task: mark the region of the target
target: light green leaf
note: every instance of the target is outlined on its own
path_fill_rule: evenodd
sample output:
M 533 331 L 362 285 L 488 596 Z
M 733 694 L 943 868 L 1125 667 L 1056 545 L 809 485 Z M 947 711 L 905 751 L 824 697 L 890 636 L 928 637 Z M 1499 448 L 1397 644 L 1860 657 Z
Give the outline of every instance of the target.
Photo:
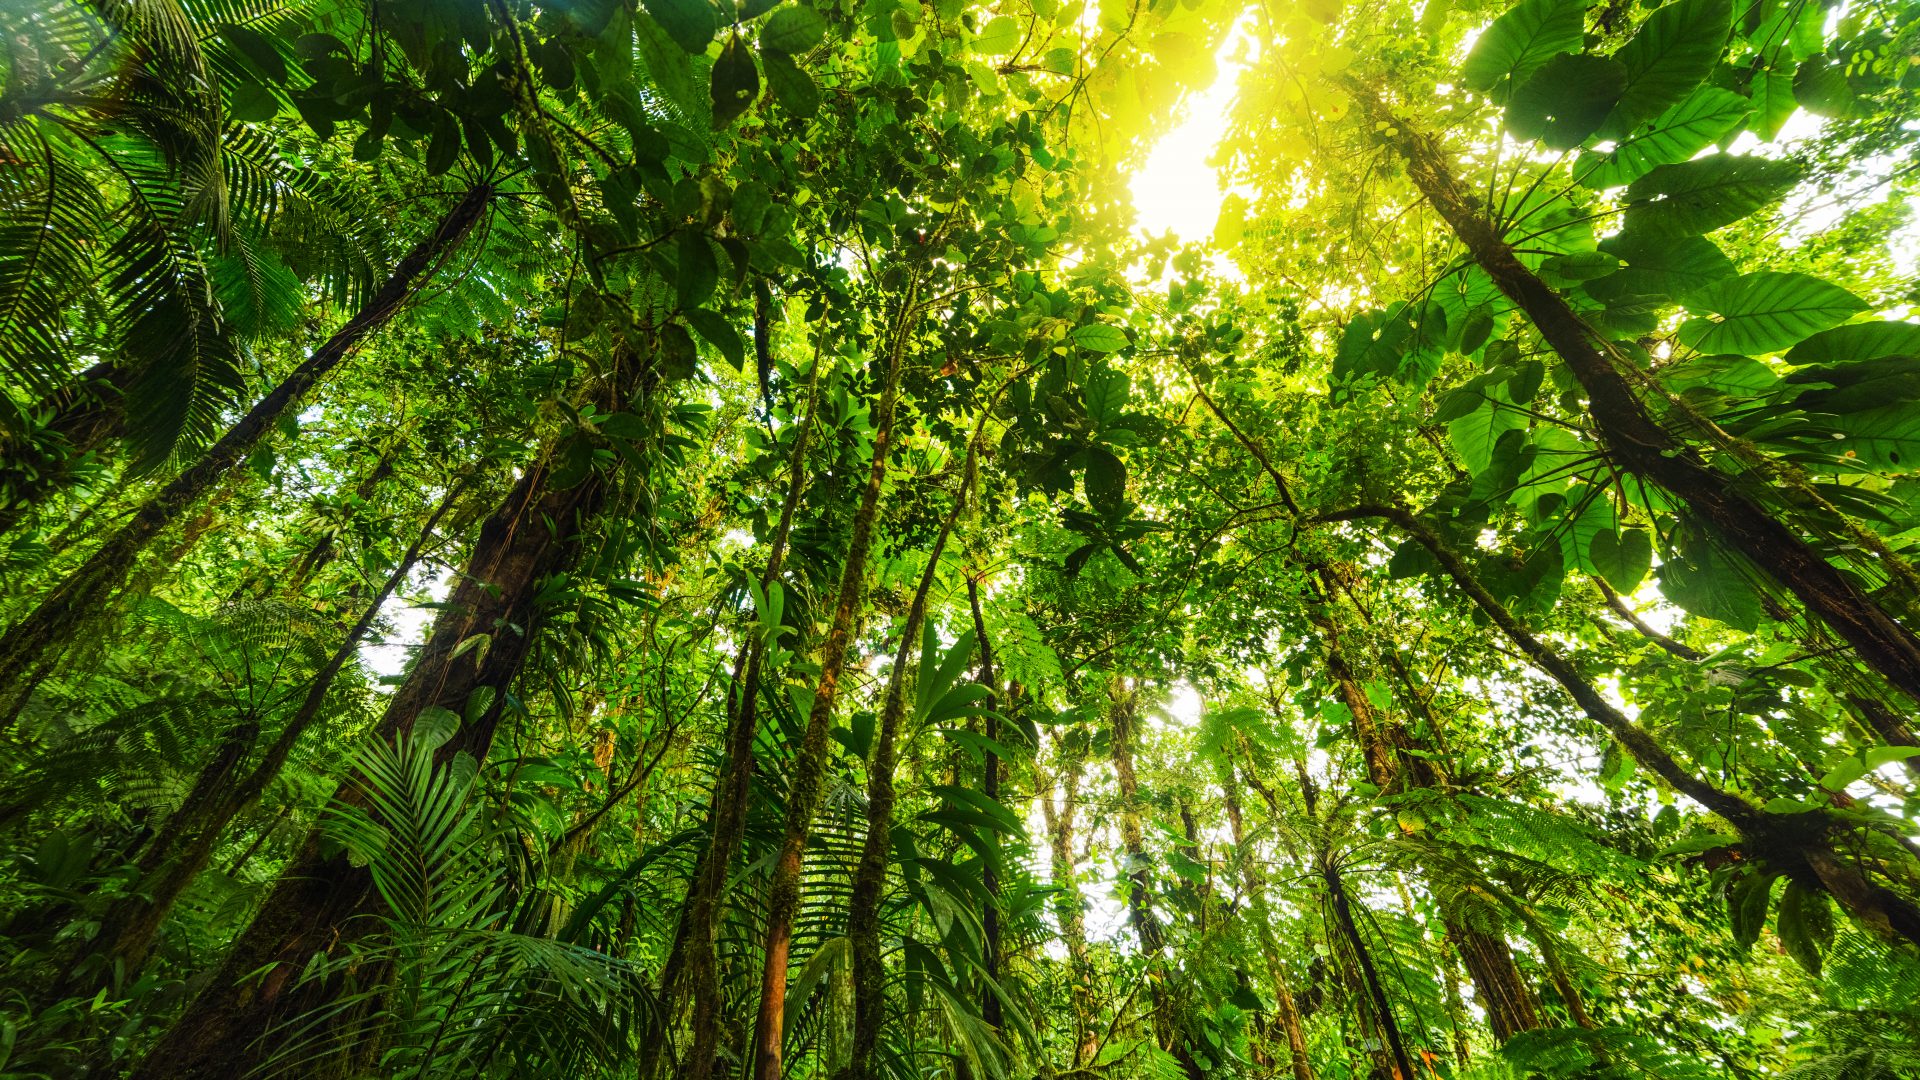
M 761 49 L 792 55 L 803 53 L 822 41 L 827 29 L 826 21 L 811 8 L 791 4 L 776 10 L 761 28 L 759 39 Z
M 1808 337 L 1792 348 L 1784 357 L 1787 362 L 1794 365 L 1859 362 L 1897 355 L 1920 355 L 1920 323 L 1883 321 L 1854 323 L 1834 327 Z
M 1118 328 L 1103 324 L 1090 324 L 1074 329 L 1070 335 L 1075 344 L 1091 351 L 1102 353 L 1113 353 L 1125 348 L 1130 344 L 1126 334 Z
M 1588 545 L 1588 561 L 1594 571 L 1618 593 L 1627 595 L 1636 590 L 1651 568 L 1652 542 L 1648 532 L 1640 529 L 1609 529 L 1594 533 Z
M 1681 328 L 1680 339 L 1703 352 L 1755 355 L 1784 349 L 1867 308 L 1866 302 L 1844 289 L 1816 277 L 1792 272 L 1763 271 L 1714 282 L 1685 299 L 1688 310 L 1719 315 L 1718 321 L 1695 319 Z
M 1486 470 L 1491 462 L 1494 448 L 1501 434 L 1526 427 L 1526 417 L 1510 408 L 1498 408 L 1490 400 L 1487 405 L 1447 424 L 1449 441 L 1460 454 L 1470 473 L 1478 474 Z
M 1496 19 L 1480 36 L 1461 67 L 1461 80 L 1467 87 L 1484 93 L 1492 91 L 1506 77 L 1523 80 L 1555 55 L 1580 51 L 1586 0 L 1525 0 Z
M 1012 53 L 1020 44 L 1022 37 L 1021 25 L 1014 17 L 1001 15 L 992 19 L 983 27 L 973 43 L 972 50 L 976 53 L 987 56 L 1002 56 Z

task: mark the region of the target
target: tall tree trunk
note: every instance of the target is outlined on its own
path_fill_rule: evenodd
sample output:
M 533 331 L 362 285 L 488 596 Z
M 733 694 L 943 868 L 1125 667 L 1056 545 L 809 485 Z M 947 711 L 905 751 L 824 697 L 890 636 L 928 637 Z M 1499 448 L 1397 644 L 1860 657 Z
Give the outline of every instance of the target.
M 1249 901 L 1248 913 L 1252 920 L 1268 970 L 1276 1004 L 1276 1016 L 1288 1043 L 1291 1073 L 1295 1080 L 1315 1080 L 1296 1003 L 1280 955 L 1272 924 L 1273 917 L 1263 882 L 1254 867 L 1246 849 L 1247 837 L 1234 765 L 1228 764 L 1222 770 L 1223 788 L 1232 837 L 1241 862 L 1242 884 Z
M 1618 367 L 1608 348 L 1555 290 L 1522 264 L 1497 227 L 1480 213 L 1476 200 L 1461 190 L 1439 142 L 1393 114 L 1377 96 L 1361 86 L 1356 94 L 1388 134 L 1387 141 L 1406 162 L 1410 178 L 1501 291 L 1527 316 L 1581 384 L 1590 402 L 1590 412 L 1606 449 L 1621 466 L 1664 487 L 1712 529 L 1715 535 L 1784 587 L 1856 650 L 1865 662 L 1906 693 L 1920 701 L 1920 640 L 1774 515 L 1657 422 Z
M 107 909 L 94 950 L 116 960 L 129 979 L 143 967 L 158 931 L 180 895 L 206 865 L 228 825 L 266 793 L 302 735 L 318 720 L 335 680 L 359 646 L 383 606 L 412 571 L 440 521 L 463 490 L 457 486 L 449 490 L 380 589 L 311 682 L 300 705 L 266 752 L 262 760 L 236 783 L 232 775 L 259 737 L 259 723 L 250 720 L 230 731 L 210 761 L 204 765 L 183 804 L 158 833 L 139 861 L 140 888 Z
M 139 558 L 156 537 L 173 525 L 234 469 L 315 384 L 341 362 L 367 336 L 390 320 L 415 292 L 426 276 L 466 236 L 492 199 L 492 188 L 483 184 L 470 189 L 426 237 L 401 260 L 385 283 L 345 325 L 243 416 L 200 458 L 144 503 L 95 553 L 41 600 L 36 609 L 0 636 L 0 692 L 20 681 L 46 651 L 71 638 L 82 619 L 106 606 L 128 578 Z
M 1647 732 L 1620 712 L 1562 656 L 1535 636 L 1482 586 L 1462 557 L 1425 523 L 1400 506 L 1366 505 L 1319 516 L 1325 522 L 1377 519 L 1391 522 L 1430 551 L 1446 574 L 1533 664 L 1549 675 L 1597 725 L 1609 733 L 1637 763 L 1680 792 L 1729 821 L 1751 847 L 1805 886 L 1824 890 L 1846 910 L 1879 935 L 1920 944 L 1920 906 L 1888 888 L 1871 882 L 1854 862 L 1837 856 L 1830 834 L 1841 823 L 1819 811 L 1783 815 L 1762 810 L 1738 794 L 1724 791 L 1692 774 Z
M 880 936 L 879 914 L 891 848 L 891 820 L 896 797 L 894 774 L 897 765 L 899 729 L 907 708 L 906 692 L 913 660 L 919 653 L 929 597 L 954 526 L 967 505 L 975 462 L 976 429 L 951 506 L 939 529 L 905 619 L 877 725 L 867 784 L 867 829 L 853 880 L 847 924 L 854 992 L 854 1020 L 850 1059 L 841 1075 L 849 1080 L 874 1080 L 873 1060 L 885 1014 L 885 977 Z
M 909 330 L 918 314 L 917 278 L 904 295 L 899 322 L 889 346 L 878 405 L 873 417 L 874 435 L 869 473 L 853 522 L 833 616 L 821 653 L 821 670 L 789 787 L 782 843 L 774 867 L 769 892 L 764 966 L 752 1048 L 754 1080 L 781 1080 L 784 1030 L 784 1005 L 793 921 L 799 909 L 801 876 L 805 849 L 824 784 L 828 734 L 857 614 L 862 606 L 867 565 L 872 545 L 879 502 L 894 441 L 893 432 L 902 366 Z
M 1062 740 L 1056 738 L 1056 782 L 1060 790 L 1057 806 L 1051 786 L 1040 782 L 1040 799 L 1048 837 L 1053 911 L 1068 953 L 1071 978 L 1071 999 L 1076 1027 L 1074 1068 L 1083 1068 L 1090 1063 L 1099 1043 L 1093 1029 L 1097 1013 L 1093 985 L 1094 974 L 1085 930 L 1085 902 L 1077 882 L 1075 835 L 1079 793 L 1084 763 L 1080 754 L 1067 751 Z
M 640 1078 L 653 1078 L 669 1046 L 667 1030 L 678 1010 L 681 973 L 689 982 L 693 1005 L 691 1042 L 683 1067 L 687 1080 L 709 1080 L 717 1066 L 723 1011 L 714 944 L 723 893 L 735 853 L 743 840 L 754 770 L 753 747 L 758 727 L 758 705 L 766 642 L 750 631 L 729 703 L 725 756 L 708 815 L 713 824 L 709 842 L 696 864 L 681 911 L 673 946 L 661 975 L 659 1022 L 641 1055 Z M 806 461 L 816 420 L 820 383 L 827 360 L 818 356 L 810 377 L 804 418 L 789 459 L 787 490 L 760 584 L 763 591 L 779 580 L 796 512 L 808 481 Z
M 995 746 L 999 737 L 998 709 L 1002 707 L 992 643 L 986 630 L 978 579 L 970 575 L 966 582 L 970 609 L 980 655 L 980 683 L 987 689 L 985 731 L 988 742 L 984 756 L 982 778 L 982 793 L 990 800 L 997 802 L 1000 796 L 1000 761 Z M 997 985 L 1001 966 L 1000 885 L 996 869 L 990 862 L 985 868 L 984 879 L 988 899 L 983 916 L 983 960 L 986 978 Z M 1002 1002 L 995 986 L 982 990 L 981 1017 L 997 1029 L 1003 1022 Z M 1004 701 L 1006 708 L 1012 709 L 1014 695 L 1011 686 Z M 987 840 L 998 852 L 998 839 L 995 835 Z
M 1346 939 L 1360 973 L 1376 1029 L 1380 1032 L 1389 1054 L 1395 1080 L 1414 1080 L 1415 1076 L 1405 1042 L 1371 953 L 1364 940 L 1354 917 L 1343 879 L 1336 864 L 1324 855 L 1321 859 L 1320 873 L 1328 891 L 1329 901 L 1335 916 L 1335 924 Z
M 1112 690 L 1112 759 L 1121 800 L 1119 824 L 1123 847 L 1129 863 L 1127 905 L 1128 919 L 1149 965 L 1163 964 L 1166 944 L 1164 930 L 1151 908 L 1152 881 L 1145 845 L 1140 796 L 1134 757 L 1137 738 L 1138 689 L 1126 689 L 1122 679 L 1115 677 Z M 1197 1080 L 1204 1075 L 1176 1023 L 1165 977 L 1149 978 L 1156 1037 L 1163 1048 L 1174 1057 L 1190 1080 Z
M 576 564 L 583 529 L 606 499 L 606 478 L 596 471 L 567 489 L 550 484 L 550 454 L 526 470 L 482 528 L 470 557 L 412 670 L 392 697 L 373 737 L 391 739 L 409 730 L 423 710 L 438 707 L 469 718 L 435 756 L 443 762 L 462 752 L 484 762 L 513 686 L 529 653 L 543 613 L 535 602 L 542 584 Z M 214 975 L 211 982 L 135 1071 L 136 1080 L 197 1080 L 244 1075 L 260 1061 L 254 1045 L 285 1014 L 309 1006 L 318 990 L 288 993 L 310 955 L 352 941 L 382 908 L 369 872 L 340 854 L 326 855 L 320 830 L 314 829 Z M 340 805 L 362 805 L 365 797 L 357 785 L 343 783 L 332 798 Z M 611 393 L 599 402 L 610 412 L 625 406 Z

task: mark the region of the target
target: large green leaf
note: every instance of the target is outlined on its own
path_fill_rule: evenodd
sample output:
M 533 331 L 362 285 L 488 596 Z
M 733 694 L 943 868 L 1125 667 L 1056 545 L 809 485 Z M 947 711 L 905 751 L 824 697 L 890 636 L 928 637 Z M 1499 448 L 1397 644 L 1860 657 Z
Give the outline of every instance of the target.
M 1461 456 L 1470 472 L 1477 474 L 1486 470 L 1491 462 L 1495 445 L 1502 433 L 1525 427 L 1526 417 L 1513 409 L 1498 407 L 1490 399 L 1485 406 L 1447 424 L 1449 440 Z
M 1809 275 L 1790 272 L 1763 271 L 1715 282 L 1685 298 L 1688 309 L 1718 315 L 1719 319 L 1693 318 L 1681 328 L 1680 340 L 1705 353 L 1759 354 L 1785 349 L 1816 332 L 1838 324 L 1869 305 L 1843 288 Z
M 1537 139 L 1552 149 L 1564 150 L 1574 148 L 1599 129 L 1626 86 L 1627 72 L 1616 60 L 1580 54 L 1560 54 L 1552 57 L 1515 90 L 1506 115 L 1507 128 L 1519 139 Z
M 1782 197 L 1799 179 L 1801 169 L 1792 162 L 1756 157 L 1717 154 L 1702 158 L 1661 166 L 1629 185 L 1624 227 L 1647 237 L 1705 234 L 1733 223 Z
M 1854 323 L 1834 327 L 1808 337 L 1790 350 L 1784 358 L 1790 364 L 1848 363 L 1899 355 L 1920 356 L 1920 323 L 1885 321 Z
M 1620 141 L 1611 152 L 1583 154 L 1576 168 L 1581 184 L 1596 190 L 1628 184 L 1661 165 L 1683 162 L 1731 132 L 1752 110 L 1750 101 L 1726 89 L 1710 85 L 1699 87 L 1638 132 Z
M 1625 70 L 1625 88 L 1603 130 L 1614 135 L 1625 134 L 1642 121 L 1657 116 L 1680 101 L 1706 78 L 1719 58 L 1729 30 L 1732 13 L 1732 0 L 1677 0 L 1652 13 L 1632 39 L 1613 55 Z
M 827 28 L 825 20 L 810 8 L 791 4 L 776 10 L 761 29 L 759 40 L 760 48 L 790 55 L 804 53 L 822 40 Z
M 704 52 L 720 24 L 717 14 L 708 0 L 643 0 L 643 5 L 648 13 L 673 41 L 690 53 Z
M 1630 231 L 1608 238 L 1599 245 L 1601 250 L 1619 257 L 1626 264 L 1621 271 L 1584 286 L 1589 293 L 1602 300 L 1623 296 L 1657 296 L 1677 298 L 1735 274 L 1734 264 L 1711 240 L 1698 236 L 1649 238 Z
M 1659 571 L 1660 591 L 1667 600 L 1693 615 L 1715 620 L 1749 633 L 1757 628 L 1763 613 L 1760 597 L 1753 586 L 1759 575 L 1748 561 L 1721 548 L 1697 528 L 1683 526 L 1678 544 L 1662 564 Z
M 1617 593 L 1630 594 L 1636 590 L 1651 568 L 1652 550 L 1651 538 L 1645 530 L 1611 528 L 1594 533 L 1588 543 L 1588 563 Z
M 1555 55 L 1580 51 L 1586 0 L 1524 0 L 1498 18 L 1481 34 L 1461 68 L 1461 81 L 1471 89 L 1489 93 L 1507 76 L 1522 81 Z

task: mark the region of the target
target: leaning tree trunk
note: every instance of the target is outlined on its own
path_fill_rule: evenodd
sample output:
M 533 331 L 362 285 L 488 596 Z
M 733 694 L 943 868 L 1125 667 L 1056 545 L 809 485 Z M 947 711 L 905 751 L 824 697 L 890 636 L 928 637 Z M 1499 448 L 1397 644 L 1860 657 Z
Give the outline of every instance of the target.
M 897 765 L 899 730 L 907 709 L 907 689 L 913 658 L 917 655 L 929 597 L 953 528 L 966 506 L 973 478 L 974 446 L 971 442 L 953 503 L 938 532 L 904 621 L 877 726 L 867 785 L 867 829 L 853 880 L 847 925 L 854 993 L 854 1018 L 850 1059 L 840 1076 L 852 1080 L 874 1080 L 873 1060 L 885 1014 L 885 979 L 879 917 L 891 847 L 891 820 L 896 797 L 894 774 Z
M 340 363 L 365 337 L 386 323 L 413 296 L 426 277 L 470 231 L 492 199 L 492 188 L 484 184 L 475 186 L 440 220 L 433 233 L 416 245 L 354 317 L 245 414 L 200 458 L 144 503 L 96 552 L 39 602 L 37 608 L 0 637 L 0 693 L 14 686 L 50 650 L 70 639 L 83 619 L 107 605 L 152 541 L 181 518 L 224 478 L 244 462 L 251 451 L 316 383 Z
M 873 417 L 874 431 L 870 469 L 853 522 L 832 621 L 822 647 L 819 677 L 789 785 L 783 835 L 769 889 L 763 972 L 752 1047 L 752 1074 L 755 1080 L 780 1080 L 782 1073 L 784 1014 L 793 920 L 798 912 L 804 852 L 824 786 L 828 737 L 835 703 L 862 598 L 881 494 L 894 441 L 893 430 L 907 335 L 917 310 L 917 280 L 907 291 L 886 361 L 879 401 Z
M 462 752 L 484 762 L 515 681 L 529 653 L 543 614 L 535 602 L 542 584 L 573 566 L 580 554 L 582 530 L 604 502 L 607 482 L 598 472 L 566 489 L 550 485 L 551 462 L 545 457 L 528 468 L 482 528 L 468 562 L 407 679 L 394 694 L 373 735 L 388 740 L 409 730 L 422 711 L 438 707 L 469 718 L 435 756 L 443 762 Z M 134 1073 L 135 1080 L 195 1080 L 242 1076 L 261 1062 L 254 1045 L 281 1017 L 311 1005 L 314 992 L 292 992 L 308 956 L 349 943 L 382 908 L 369 872 L 341 854 L 325 854 L 320 830 L 314 829 L 207 986 Z M 360 805 L 365 796 L 355 784 L 343 784 L 333 795 L 337 804 Z M 476 634 L 489 637 L 485 648 L 473 647 Z
M 255 767 L 236 783 L 233 774 L 261 734 L 257 722 L 247 722 L 230 731 L 207 764 L 203 766 L 181 808 L 163 826 L 138 863 L 141 887 L 107 909 L 93 948 L 116 960 L 128 980 L 143 967 L 158 931 L 176 901 L 206 865 L 229 824 L 256 803 L 278 775 L 300 737 L 319 719 L 335 680 L 359 646 L 383 606 L 417 564 L 425 546 L 462 489 L 457 486 L 449 491 L 380 589 L 311 682 L 300 705 Z
M 1469 251 L 1475 262 L 1529 319 L 1585 389 L 1594 423 L 1608 452 L 1625 469 L 1659 484 L 1713 529 L 1715 535 L 1768 574 L 1852 646 L 1864 661 L 1907 694 L 1920 701 L 1920 639 L 1886 612 L 1859 585 L 1838 571 L 1803 539 L 1656 421 L 1601 341 L 1561 295 L 1521 263 L 1496 226 L 1481 214 L 1476 200 L 1461 190 L 1439 142 L 1393 114 L 1376 95 L 1359 87 L 1359 99 L 1387 133 L 1386 140 L 1406 162 L 1410 178 Z
M 1366 505 L 1319 516 L 1322 522 L 1376 519 L 1391 522 L 1427 549 L 1448 576 L 1527 659 L 1557 682 L 1589 718 L 1610 734 L 1637 764 L 1732 824 L 1755 855 L 1768 858 L 1805 887 L 1825 890 L 1842 908 L 1878 934 L 1920 944 L 1920 906 L 1891 890 L 1870 881 L 1855 863 L 1838 856 L 1830 835 L 1838 823 L 1820 811 L 1786 814 L 1765 811 L 1738 794 L 1724 791 L 1692 774 L 1648 733 L 1618 710 L 1561 655 L 1529 631 L 1478 580 L 1462 557 L 1424 522 L 1402 507 Z

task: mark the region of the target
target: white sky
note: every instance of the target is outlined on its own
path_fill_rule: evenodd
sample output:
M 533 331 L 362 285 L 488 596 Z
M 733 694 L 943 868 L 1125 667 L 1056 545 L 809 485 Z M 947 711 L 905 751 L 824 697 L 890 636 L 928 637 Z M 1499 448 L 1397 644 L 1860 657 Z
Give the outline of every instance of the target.
M 1158 236 L 1170 230 L 1183 242 L 1205 242 L 1211 237 L 1225 193 L 1210 160 L 1224 133 L 1242 74 L 1257 56 L 1258 44 L 1247 31 L 1247 21 L 1243 19 L 1228 35 L 1216 53 L 1217 77 L 1205 90 L 1187 96 L 1178 107 L 1182 117 L 1178 125 L 1159 140 L 1133 178 L 1130 187 L 1136 214 L 1136 230 L 1144 236 Z

